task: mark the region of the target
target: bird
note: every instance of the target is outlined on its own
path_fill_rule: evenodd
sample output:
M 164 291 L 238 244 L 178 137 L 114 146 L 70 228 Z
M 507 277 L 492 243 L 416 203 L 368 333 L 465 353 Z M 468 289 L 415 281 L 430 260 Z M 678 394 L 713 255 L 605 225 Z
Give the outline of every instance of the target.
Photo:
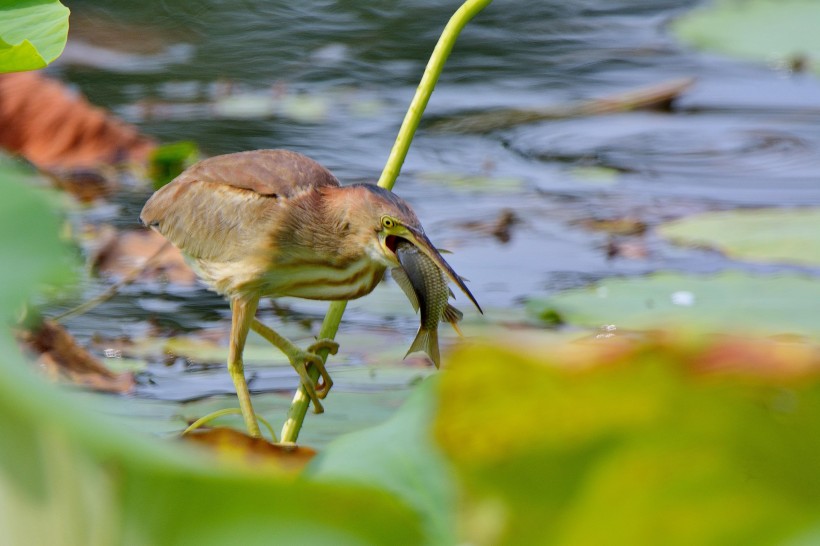
M 480 312 L 480 306 L 471 292 L 429 239 L 411 206 L 396 194 L 377 185 L 362 183 L 343 185 L 328 169 L 301 153 L 283 149 L 261 149 L 214 156 L 195 163 L 157 191 L 147 201 L 139 217 L 143 225 L 157 231 L 177 247 L 200 279 L 211 289 L 225 297 L 231 306 L 231 324 L 227 367 L 237 393 L 244 422 L 250 436 L 261 437 L 245 377 L 242 356 L 247 336 L 251 328 L 284 353 L 298 374 L 317 413 L 323 411 L 321 403 L 333 384 L 318 351 L 323 348 L 336 355 L 338 343 L 321 338 L 304 350 L 255 318 L 260 299 L 287 296 L 315 300 L 354 300 L 372 292 L 388 268 L 401 267 L 396 255 L 397 243 L 407 241 L 426 255 L 463 291 Z M 307 373 L 308 366 L 315 366 L 320 373 L 316 382 Z

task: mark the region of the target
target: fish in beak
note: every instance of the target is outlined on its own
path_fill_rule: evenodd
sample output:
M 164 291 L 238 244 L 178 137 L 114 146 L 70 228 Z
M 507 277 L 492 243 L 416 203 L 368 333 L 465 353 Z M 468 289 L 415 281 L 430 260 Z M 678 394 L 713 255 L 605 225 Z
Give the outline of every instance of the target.
M 401 235 L 423 253 L 453 282 L 457 285 L 460 289 L 470 300 L 475 306 L 479 312 L 483 314 L 483 311 L 475 298 L 465 284 L 463 280 L 444 259 L 439 251 L 433 245 L 426 235 L 421 231 L 408 227 L 406 234 Z

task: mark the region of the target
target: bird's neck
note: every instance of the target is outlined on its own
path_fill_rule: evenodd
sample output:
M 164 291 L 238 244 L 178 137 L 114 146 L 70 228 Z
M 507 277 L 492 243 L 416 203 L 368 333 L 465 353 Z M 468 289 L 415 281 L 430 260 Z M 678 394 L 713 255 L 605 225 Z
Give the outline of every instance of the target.
M 351 259 L 355 254 L 358 260 L 364 254 L 378 262 L 382 262 L 376 232 L 380 227 L 376 214 L 372 209 L 372 204 L 369 193 L 361 187 L 355 186 L 329 187 L 321 189 L 321 204 L 317 209 L 321 210 L 325 220 L 325 225 L 336 242 L 334 251 L 343 254 L 348 254 Z
M 314 258 L 332 261 L 344 261 L 357 259 L 361 256 L 363 240 L 359 240 L 364 234 L 354 228 L 362 222 L 354 212 L 361 209 L 361 205 L 356 205 L 354 192 L 350 192 L 347 187 L 323 187 L 304 193 L 292 201 L 288 214 L 277 235 L 283 250 L 280 259 L 287 260 L 289 256 L 293 257 L 307 253 L 314 254 Z

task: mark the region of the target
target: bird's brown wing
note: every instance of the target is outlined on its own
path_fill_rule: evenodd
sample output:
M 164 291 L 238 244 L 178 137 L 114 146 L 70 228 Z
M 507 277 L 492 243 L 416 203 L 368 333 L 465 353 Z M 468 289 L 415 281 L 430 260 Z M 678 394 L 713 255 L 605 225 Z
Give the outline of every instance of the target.
M 287 150 L 255 150 L 213 157 L 199 162 L 180 175 L 177 180 L 195 180 L 227 185 L 252 191 L 264 196 L 279 196 L 287 198 L 310 187 L 329 186 L 340 186 L 335 176 L 317 162 L 299 153 Z
M 156 229 L 189 256 L 197 259 L 227 262 L 247 256 L 261 249 L 288 200 L 317 187 L 339 185 L 338 181 L 327 169 L 303 155 L 288 150 L 259 150 L 218 156 L 204 160 L 189 168 L 173 181 L 156 192 L 147 202 L 140 217 L 144 224 Z

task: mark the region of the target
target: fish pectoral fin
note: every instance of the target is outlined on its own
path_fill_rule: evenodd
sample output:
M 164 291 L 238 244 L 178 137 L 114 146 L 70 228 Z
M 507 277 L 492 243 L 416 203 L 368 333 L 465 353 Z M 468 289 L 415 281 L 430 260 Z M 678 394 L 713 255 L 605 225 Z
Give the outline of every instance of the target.
M 420 306 L 418 298 L 414 288 L 406 272 L 400 267 L 391 268 L 391 275 L 396 283 L 403 291 L 416 312 L 418 312 Z
M 441 321 L 450 323 L 453 328 L 460 337 L 464 337 L 462 332 L 457 323 L 463 319 L 463 313 L 452 305 L 448 304 L 445 308 L 442 317 Z
M 411 346 L 405 356 L 405 358 L 412 353 L 419 351 L 425 352 L 438 369 L 440 366 L 440 358 L 438 342 L 438 333 L 437 329 L 428 330 L 420 328 Z
M 448 322 L 454 324 L 462 320 L 463 318 L 463 313 L 458 309 L 451 304 L 447 304 L 442 315 L 441 322 Z

